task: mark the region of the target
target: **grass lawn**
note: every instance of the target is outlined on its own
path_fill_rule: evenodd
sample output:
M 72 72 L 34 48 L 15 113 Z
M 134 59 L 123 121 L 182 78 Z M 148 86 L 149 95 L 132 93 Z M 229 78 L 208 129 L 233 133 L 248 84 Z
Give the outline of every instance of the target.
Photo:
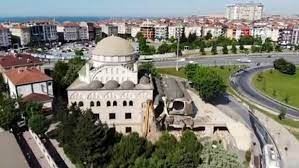
M 257 89 L 269 96 L 280 101 L 299 108 L 299 69 L 297 69 L 297 74 L 293 75 L 289 75 L 278 72 L 280 71 L 274 70 L 269 70 L 260 74 L 258 74 L 254 77 L 252 82 Z
M 210 68 L 217 72 L 223 79 L 226 85 L 229 86 L 229 76 L 233 73 L 243 67 L 235 66 L 220 66 L 214 67 L 214 66 L 212 67 L 208 67 Z M 177 72 L 175 68 L 161 68 L 157 70 L 159 71 L 158 72 L 162 74 L 167 74 L 184 78 L 186 78 L 185 74 L 184 73 L 184 68 L 180 68 Z

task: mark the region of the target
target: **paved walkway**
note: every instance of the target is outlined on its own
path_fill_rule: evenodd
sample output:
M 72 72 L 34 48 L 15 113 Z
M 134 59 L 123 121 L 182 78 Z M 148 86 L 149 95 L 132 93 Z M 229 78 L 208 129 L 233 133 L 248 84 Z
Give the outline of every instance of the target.
M 38 146 L 31 135 L 28 131 L 27 131 L 23 133 L 23 136 L 29 146 L 33 152 L 38 161 L 42 168 L 50 168 L 50 166 L 47 161 L 42 152 L 39 148 Z
M 59 147 L 59 142 L 58 144 L 57 140 L 53 139 L 50 139 L 50 140 L 52 144 L 55 148 L 56 150 L 59 154 L 65 163 L 69 168 L 74 168 L 76 167 L 70 160 L 66 155 L 62 147 Z
M 286 168 L 298 168 L 299 162 L 299 141 L 283 126 L 267 116 L 260 112 L 255 112 L 255 114 L 259 119 L 261 123 L 265 126 L 273 138 L 277 145 L 283 161 L 283 167 Z

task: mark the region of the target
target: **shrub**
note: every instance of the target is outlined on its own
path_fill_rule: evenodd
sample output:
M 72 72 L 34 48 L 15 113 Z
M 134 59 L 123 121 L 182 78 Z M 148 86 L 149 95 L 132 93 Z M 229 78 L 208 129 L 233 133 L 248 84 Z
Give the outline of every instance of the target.
M 285 59 L 282 58 L 275 60 L 273 65 L 275 66 L 273 67 L 282 73 L 286 74 L 293 75 L 296 73 L 296 67 L 295 65 L 291 63 L 286 61 Z

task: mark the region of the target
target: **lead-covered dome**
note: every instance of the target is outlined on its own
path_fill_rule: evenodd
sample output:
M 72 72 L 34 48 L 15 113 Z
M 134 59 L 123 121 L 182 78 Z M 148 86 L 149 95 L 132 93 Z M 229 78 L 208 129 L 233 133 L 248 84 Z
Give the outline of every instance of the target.
M 132 81 L 128 80 L 126 81 L 125 81 L 121 84 L 121 88 L 124 89 L 132 89 L 136 86 L 135 85 Z
M 94 90 L 99 89 L 105 86 L 103 84 L 101 81 L 95 80 L 93 81 L 88 85 L 89 89 L 93 89 Z
M 106 82 L 104 86 L 105 89 L 115 89 L 119 87 L 119 83 L 117 81 L 113 80 L 110 80 Z
M 102 56 L 125 56 L 134 54 L 134 49 L 130 43 L 130 42 L 122 38 L 115 36 L 111 36 L 106 38 L 105 38 L 98 42 L 93 52 L 93 55 Z

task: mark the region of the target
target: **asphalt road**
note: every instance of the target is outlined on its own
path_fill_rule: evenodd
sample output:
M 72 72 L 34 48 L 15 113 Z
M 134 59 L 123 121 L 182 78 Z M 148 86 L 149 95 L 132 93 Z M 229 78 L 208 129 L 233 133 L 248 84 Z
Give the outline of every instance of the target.
M 197 57 L 189 57 L 191 58 L 186 57 L 185 61 L 179 61 L 179 66 L 181 67 L 189 63 L 192 61 L 199 64 L 206 65 L 253 65 L 259 63 L 263 64 L 267 64 L 271 63 L 275 60 L 282 57 L 291 62 L 295 64 L 299 64 L 299 55 L 295 54 L 291 55 L 286 55 L 282 54 L 280 55 L 274 55 L 270 57 L 266 56 L 217 56 L 209 57 L 211 56 L 203 57 L 205 56 Z M 166 60 L 154 60 L 154 64 L 158 67 L 175 67 L 176 65 L 176 60 L 174 59 L 170 59 Z M 252 61 L 250 62 L 252 63 L 241 63 L 236 60 L 242 58 L 247 58 Z
M 287 111 L 287 115 L 292 118 L 299 119 L 299 111 L 295 109 L 280 103 L 263 95 L 254 88 L 251 84 L 251 80 L 254 75 L 258 72 L 263 71 L 267 69 L 272 68 L 272 65 L 268 65 L 266 66 L 256 67 L 247 69 L 243 72 L 236 74 L 234 79 L 234 83 L 238 90 L 242 93 L 248 98 L 261 105 L 270 109 L 279 114 L 280 113 L 280 109 L 285 108 Z

